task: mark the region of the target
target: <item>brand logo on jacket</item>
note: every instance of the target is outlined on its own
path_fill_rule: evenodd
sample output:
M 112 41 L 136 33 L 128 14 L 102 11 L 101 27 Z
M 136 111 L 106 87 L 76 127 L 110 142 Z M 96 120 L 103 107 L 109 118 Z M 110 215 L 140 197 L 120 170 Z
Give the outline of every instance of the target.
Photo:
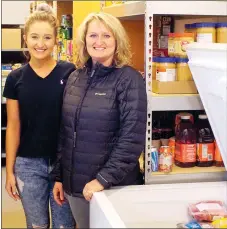
M 107 94 L 105 93 L 95 93 L 95 95 L 101 96 L 105 96 Z

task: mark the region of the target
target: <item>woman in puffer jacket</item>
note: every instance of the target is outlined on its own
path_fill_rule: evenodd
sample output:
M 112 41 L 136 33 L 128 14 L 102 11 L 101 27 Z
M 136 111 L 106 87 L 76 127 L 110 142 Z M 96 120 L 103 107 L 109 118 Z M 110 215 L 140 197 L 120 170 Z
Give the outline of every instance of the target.
M 89 201 L 91 200 L 93 193 L 115 186 L 133 185 L 142 183 L 138 160 L 145 143 L 146 122 L 147 112 L 147 99 L 145 85 L 141 74 L 130 66 L 131 56 L 129 42 L 125 31 L 119 20 L 111 15 L 104 13 L 92 13 L 85 18 L 78 31 L 77 36 L 77 47 L 78 51 L 77 68 L 69 77 L 65 90 L 62 111 L 62 119 L 58 155 L 58 161 L 53 171 L 53 175 L 55 179 L 54 196 L 57 203 L 60 204 L 64 201 L 64 196 L 68 199 L 75 219 L 79 228 L 89 228 Z

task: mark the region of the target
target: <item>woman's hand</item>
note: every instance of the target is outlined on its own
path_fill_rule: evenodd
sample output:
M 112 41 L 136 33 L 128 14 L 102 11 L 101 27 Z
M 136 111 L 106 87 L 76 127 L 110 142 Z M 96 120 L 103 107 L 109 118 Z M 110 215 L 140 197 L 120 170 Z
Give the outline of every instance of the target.
M 96 192 L 104 190 L 104 188 L 99 182 L 97 179 L 95 179 L 85 185 L 84 189 L 83 190 L 83 194 L 84 198 L 88 201 L 90 201 L 92 197 L 94 192 Z
M 16 187 L 16 179 L 14 174 L 7 174 L 6 179 L 6 183 L 5 188 L 7 191 L 10 197 L 15 200 L 15 201 L 20 200 L 20 195 L 19 197 L 18 191 Z
M 55 182 L 54 188 L 53 189 L 53 193 L 54 199 L 58 205 L 62 206 L 62 205 L 64 201 L 64 195 L 63 186 L 61 182 Z

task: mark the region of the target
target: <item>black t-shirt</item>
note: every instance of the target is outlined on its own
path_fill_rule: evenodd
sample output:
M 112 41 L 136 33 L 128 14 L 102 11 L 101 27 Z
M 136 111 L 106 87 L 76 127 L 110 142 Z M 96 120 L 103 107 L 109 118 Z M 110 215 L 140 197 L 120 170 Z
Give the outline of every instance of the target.
M 19 104 L 20 120 L 21 128 L 20 143 L 17 154 L 18 156 L 27 157 L 55 157 L 57 148 L 58 137 L 60 125 L 62 101 L 63 93 L 66 82 L 69 76 L 75 69 L 74 64 L 67 62 L 59 61 L 56 66 L 46 78 L 42 78 L 36 74 L 29 64 L 22 67 L 11 72 L 7 78 L 4 91 L 3 96 L 10 99 L 18 100 Z

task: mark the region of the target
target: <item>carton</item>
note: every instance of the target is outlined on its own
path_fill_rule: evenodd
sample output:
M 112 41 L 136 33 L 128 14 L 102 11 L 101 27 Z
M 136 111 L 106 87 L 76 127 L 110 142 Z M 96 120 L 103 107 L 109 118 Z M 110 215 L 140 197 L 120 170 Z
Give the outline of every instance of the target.
M 194 81 L 177 81 L 165 82 L 161 82 L 156 80 L 152 80 L 152 92 L 160 94 L 198 94 L 198 92 L 195 84 Z
M 8 28 L 4 28 L 6 29 L 2 29 L 2 49 L 21 49 L 21 29 L 16 28 L 10 29 Z

